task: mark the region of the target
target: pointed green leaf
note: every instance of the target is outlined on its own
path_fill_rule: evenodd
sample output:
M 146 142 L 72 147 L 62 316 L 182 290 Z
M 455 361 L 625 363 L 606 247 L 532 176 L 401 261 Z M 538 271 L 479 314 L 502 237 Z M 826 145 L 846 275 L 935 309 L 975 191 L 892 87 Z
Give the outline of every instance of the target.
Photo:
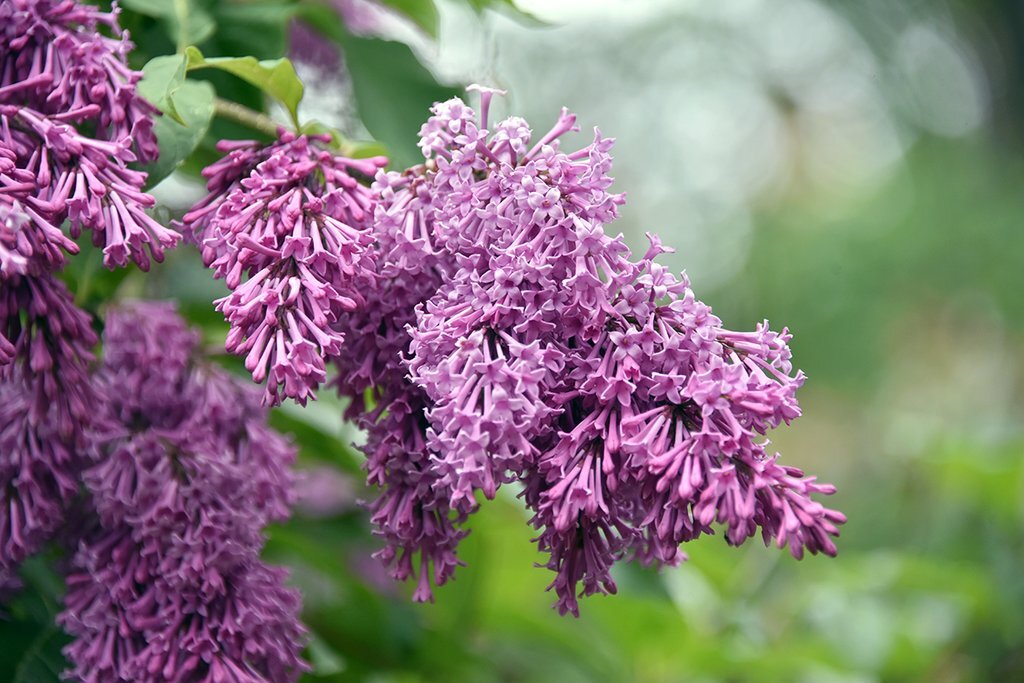
M 429 108 L 434 102 L 446 100 L 458 94 L 458 90 L 438 84 L 432 75 L 417 59 L 409 47 L 403 43 L 359 37 L 339 32 L 340 43 L 344 49 L 360 118 L 373 137 L 387 147 L 393 166 L 403 167 L 422 162 L 423 158 L 416 146 L 417 132 L 429 113 Z
M 152 184 L 168 175 L 196 149 L 208 130 L 214 111 L 214 89 L 207 83 L 191 81 L 186 81 L 175 95 L 174 100 L 177 108 L 185 122 L 185 126 L 177 126 L 173 121 L 157 122 L 156 133 L 161 150 L 161 156 L 148 170 L 150 174 L 149 182 Z
M 174 15 L 174 4 L 175 0 L 120 0 L 119 5 L 124 8 L 141 15 L 157 18 L 163 18 Z
M 185 50 L 188 71 L 205 68 L 213 68 L 230 73 L 261 89 L 265 93 L 280 102 L 289 112 L 293 121 L 297 125 L 297 109 L 304 92 L 304 87 L 291 62 L 285 58 L 259 61 L 252 57 L 235 57 L 207 58 L 193 45 Z
M 540 19 L 535 15 L 519 7 L 515 0 L 468 0 L 471 7 L 479 13 L 487 9 L 503 11 L 512 18 L 524 23 L 531 25 L 542 25 L 546 23 Z
M 417 133 L 434 102 L 446 100 L 458 94 L 459 90 L 439 85 L 427 69 L 421 65 L 407 45 L 396 42 L 348 36 L 343 44 L 353 85 L 357 109 L 363 122 L 373 137 L 387 145 L 396 166 L 407 166 L 422 162 L 422 155 L 416 147 Z
M 345 153 L 348 157 L 357 159 L 381 156 L 390 157 L 388 149 L 382 142 L 370 140 L 372 141 L 348 141 Z
M 184 55 L 170 55 L 155 58 L 149 61 L 143 68 L 143 77 L 137 87 L 138 92 L 164 114 L 170 117 L 180 124 L 186 125 L 175 106 L 173 95 L 185 81 L 186 61 Z
M 38 636 L 25 651 L 15 673 L 12 683 L 59 683 L 61 679 L 61 674 L 67 666 L 67 662 L 60 650 L 71 640 L 54 624 L 40 632 Z
M 308 649 L 310 661 L 313 667 L 313 674 L 319 677 L 332 676 L 345 670 L 345 659 L 341 654 L 322 638 L 314 632 L 311 635 Z
M 431 37 L 436 38 L 438 33 L 439 25 L 439 14 L 434 0 L 382 0 L 382 4 L 409 19 Z
M 386 146 L 392 167 L 406 167 L 424 161 L 416 145 L 417 132 L 429 113 L 429 108 L 434 102 L 449 99 L 461 91 L 438 84 L 431 73 L 421 64 L 408 46 L 398 42 L 360 37 L 351 34 L 335 12 L 324 5 L 300 5 L 299 17 L 311 27 L 340 45 L 345 52 L 347 68 L 352 79 L 356 107 L 362 122 L 377 141 Z

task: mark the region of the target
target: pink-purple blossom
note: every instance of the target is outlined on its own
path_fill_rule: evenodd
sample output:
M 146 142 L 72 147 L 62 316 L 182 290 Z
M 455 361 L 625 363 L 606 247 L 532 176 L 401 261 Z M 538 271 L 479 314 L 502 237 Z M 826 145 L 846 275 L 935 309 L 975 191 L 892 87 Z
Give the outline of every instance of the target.
M 80 541 L 74 555 L 61 623 L 75 640 L 65 649 L 74 678 L 85 681 L 294 681 L 307 666 L 300 658 L 305 632 L 298 620 L 299 593 L 285 585 L 286 571 L 262 563 L 263 526 L 287 517 L 292 500 L 290 465 L 295 455 L 292 445 L 266 426 L 266 413 L 255 390 L 206 363 L 196 352 L 197 337 L 167 304 L 136 304 L 112 310 L 107 318 L 104 363 L 95 377 L 108 425 L 90 436 L 95 461 L 82 475 L 97 519 Z
M 27 556 L 36 552 L 56 532 L 78 490 L 80 469 L 88 462 L 86 431 L 102 428 L 95 413 L 96 395 L 88 372 L 96 339 L 88 315 L 74 306 L 70 291 L 50 274 L 38 276 L 16 276 L 0 281 L 0 335 L 10 348 L 8 364 L 0 364 L 0 575 L 12 573 Z
M 156 202 L 142 189 L 147 175 L 129 166 L 134 161 L 153 161 L 159 152 L 153 132 L 154 107 L 135 91 L 141 74 L 128 68 L 126 59 L 131 43 L 117 25 L 116 13 L 105 13 L 93 6 L 58 0 L 13 0 L 0 6 L 0 221 L 17 215 L 20 234 L 0 236 L 0 270 L 60 269 L 67 255 L 77 253 L 78 247 L 72 240 L 88 230 L 94 244 L 102 249 L 107 267 L 124 266 L 130 261 L 147 270 L 152 260 L 161 261 L 165 250 L 176 245 L 179 235 L 162 226 L 146 213 Z M 100 26 L 112 31 L 113 38 L 100 34 Z M 61 229 L 66 220 L 70 238 Z
M 455 551 L 468 515 L 503 485 L 516 483 L 532 515 L 539 549 L 548 555 L 559 612 L 578 613 L 577 596 L 616 592 L 611 567 L 624 560 L 673 565 L 686 558 L 679 545 L 721 527 L 728 543 L 739 544 L 757 532 L 799 558 L 805 552 L 835 554 L 834 537 L 845 517 L 810 498 L 835 489 L 782 464 L 767 448 L 768 431 L 801 415 L 795 394 L 805 378 L 791 367 L 787 330 L 775 333 L 764 323 L 751 333 L 729 331 L 693 293 L 686 278 L 673 275 L 655 261 L 666 249 L 654 235 L 646 253 L 636 260 L 621 237 L 608 233 L 624 197 L 611 191 L 611 141 L 596 130 L 591 144 L 563 152 L 559 138 L 576 127 L 575 116 L 563 110 L 551 130 L 537 137 L 518 116 L 490 125 L 487 111 L 496 91 L 480 88 L 480 116 L 458 98 L 437 105 L 419 133 L 425 164 L 402 173 L 378 174 L 373 254 L 378 277 L 366 308 L 343 316 L 347 347 L 360 353 L 340 356 L 338 385 L 371 437 L 366 447 L 370 482 L 382 490 L 370 508 L 387 546 L 381 554 L 398 578 L 419 576 L 416 599 L 431 599 L 430 582 L 441 585 L 459 563 Z M 419 571 L 408 560 L 419 557 Z
M 266 383 L 266 401 L 272 404 L 288 397 L 304 404 L 326 379 L 325 359 L 339 353 L 345 336 L 334 326 L 341 314 L 358 308 L 365 302 L 364 292 L 373 285 L 374 269 L 369 257 L 369 222 L 373 212 L 369 190 L 356 179 L 371 176 L 386 162 L 381 158 L 355 160 L 339 156 L 321 147 L 326 139 L 282 132 L 279 141 L 266 146 L 250 141 L 220 143 L 220 149 L 229 154 L 203 171 L 208 180 L 209 195 L 183 217 L 183 225 L 201 249 L 204 261 L 232 292 L 216 304 L 231 326 L 226 345 L 229 351 L 245 358 L 245 365 L 257 383 Z
M 133 261 L 144 269 L 178 241 L 177 234 L 161 226 L 145 212 L 155 203 L 142 189 L 147 175 L 128 166 L 131 162 L 155 160 L 158 150 L 152 130 L 155 109 L 135 91 L 141 75 L 127 67 L 128 38 L 117 25 L 116 13 L 68 0 L 13 0 L 0 4 L 0 396 L 0 575 L 9 576 L 26 556 L 36 551 L 55 533 L 78 492 L 80 472 L 89 462 L 88 434 L 101 433 L 108 427 L 96 408 L 97 396 L 90 370 L 96 338 L 90 316 L 76 306 L 73 295 L 55 275 L 80 248 L 75 240 L 88 230 L 110 268 Z
M 462 563 L 456 555 L 457 544 L 468 533 L 460 527 L 470 509 L 465 503 L 452 505 L 450 489 L 433 463 L 427 441 L 429 424 L 426 413 L 430 402 L 424 391 L 409 380 L 406 362 L 410 341 L 407 327 L 415 322 L 417 307 L 435 292 L 453 266 L 450 254 L 435 243 L 431 209 L 434 198 L 419 168 L 405 173 L 379 173 L 373 187 L 380 200 L 375 204 L 373 258 L 376 268 L 375 287 L 367 291 L 367 305 L 342 315 L 337 326 L 346 335 L 345 350 L 332 359 L 337 370 L 336 387 L 350 402 L 347 414 L 368 433 L 364 447 L 369 483 L 381 491 L 369 505 L 374 530 L 384 541 L 384 548 L 376 554 L 396 580 L 417 579 L 416 600 L 433 600 L 432 586 L 446 583 Z

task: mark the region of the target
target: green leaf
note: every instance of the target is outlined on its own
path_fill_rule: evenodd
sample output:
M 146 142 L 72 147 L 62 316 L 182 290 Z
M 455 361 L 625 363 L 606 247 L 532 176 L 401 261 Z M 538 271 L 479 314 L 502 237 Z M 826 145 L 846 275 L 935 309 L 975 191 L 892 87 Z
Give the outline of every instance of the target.
M 211 8 L 218 25 L 218 31 L 208 50 L 212 54 L 253 56 L 257 59 L 274 59 L 286 53 L 288 42 L 288 28 L 298 6 L 292 0 L 262 0 L 258 2 L 217 2 Z
M 430 72 L 420 63 L 407 45 L 397 42 L 359 37 L 348 32 L 335 11 L 324 6 L 302 5 L 298 16 L 313 28 L 340 45 L 345 52 L 347 68 L 352 79 L 356 108 L 363 123 L 375 139 L 386 146 L 393 167 L 403 167 L 421 163 L 423 159 L 416 145 L 417 134 L 433 103 L 451 98 L 461 92 L 455 88 L 439 85 Z
M 148 173 L 147 186 L 151 187 L 171 173 L 183 160 L 189 156 L 205 135 L 213 114 L 213 89 L 207 84 L 185 81 L 187 61 L 183 55 L 171 55 L 154 58 L 143 67 L 143 79 L 138 84 L 139 93 L 165 114 L 155 119 L 154 129 L 160 149 L 159 159 L 144 168 Z
M 175 0 L 121 0 L 119 4 L 122 7 L 141 15 L 157 18 L 165 18 L 174 15 L 174 4 Z
M 188 71 L 205 68 L 213 68 L 230 73 L 261 89 L 265 93 L 280 102 L 289 112 L 294 123 L 298 126 L 297 109 L 304 92 L 304 86 L 298 77 L 290 60 L 284 58 L 258 61 L 253 57 L 237 57 L 205 58 L 198 48 L 191 46 L 185 49 Z
M 62 576 L 55 569 L 55 555 L 49 551 L 27 559 L 19 570 L 25 586 L 6 604 L 0 603 L 0 644 L 0 680 L 16 683 L 58 683 L 60 673 L 68 666 L 60 650 L 70 640 L 54 622 L 61 609 L 61 597 L 64 591 Z
M 409 19 L 431 37 L 436 38 L 438 33 L 439 25 L 439 14 L 434 0 L 382 0 L 382 4 Z
M 384 143 L 392 153 L 392 164 L 403 167 L 422 162 L 422 156 L 416 146 L 417 132 L 429 113 L 430 106 L 435 102 L 446 100 L 459 93 L 456 89 L 439 85 L 427 69 L 420 64 L 409 47 L 401 43 L 383 40 L 376 40 L 347 35 L 343 43 L 347 65 L 352 79 L 357 109 L 362 121 L 374 138 Z
M 137 88 L 138 92 L 155 106 L 164 114 L 170 117 L 180 124 L 185 126 L 185 121 L 177 111 L 173 97 L 174 93 L 185 83 L 186 61 L 184 55 L 171 55 L 154 58 L 143 67 L 143 78 L 138 84 Z
M 15 673 L 12 683 L 57 683 L 61 680 L 60 673 L 68 666 L 61 650 L 70 640 L 58 627 L 52 625 L 39 635 L 25 651 Z
M 381 156 L 390 157 L 388 148 L 382 142 L 370 140 L 372 141 L 348 141 L 344 150 L 344 155 L 356 159 L 367 158 Z
M 308 648 L 310 661 L 313 667 L 313 675 L 321 677 L 337 674 L 345 670 L 345 659 L 340 653 L 314 632 L 311 636 Z
M 168 34 L 177 45 L 183 46 L 202 43 L 215 32 L 217 25 L 211 14 L 190 0 L 121 0 L 120 5 L 138 14 L 160 19 L 166 24 Z
M 468 0 L 468 4 L 476 11 L 481 14 L 486 9 L 497 10 L 504 10 L 507 14 L 513 18 L 532 25 L 544 25 L 545 23 L 533 14 L 520 8 L 514 0 Z
M 169 119 L 161 118 L 155 122 L 155 131 L 160 148 L 160 158 L 145 168 L 149 176 L 146 184 L 151 187 L 172 173 L 196 148 L 205 136 L 214 113 L 214 89 L 207 83 L 191 81 L 186 81 L 174 96 L 175 108 L 186 124 L 181 125 Z

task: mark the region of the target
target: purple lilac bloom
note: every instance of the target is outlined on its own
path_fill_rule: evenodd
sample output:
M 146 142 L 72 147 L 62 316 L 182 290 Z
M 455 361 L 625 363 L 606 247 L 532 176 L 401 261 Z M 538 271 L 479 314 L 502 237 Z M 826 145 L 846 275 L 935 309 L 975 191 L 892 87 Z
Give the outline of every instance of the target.
M 412 374 L 436 404 L 431 411 L 431 444 L 456 499 L 469 498 L 477 488 L 491 499 L 499 485 L 517 477 L 536 453 L 534 443 L 546 437 L 560 408 L 541 397 L 557 389 L 567 353 L 566 340 L 577 334 L 584 339 L 601 320 L 599 313 L 608 307 L 602 276 L 630 277 L 625 247 L 604 235 L 601 225 L 614 219 L 622 197 L 606 192 L 611 181 L 601 173 L 606 166 L 609 143 L 598 135 L 591 146 L 571 155 L 558 151 L 556 137 L 575 128 L 575 117 L 564 111 L 553 129 L 530 147 L 531 132 L 521 119 L 513 118 L 497 124 L 493 135 L 474 121 L 475 114 L 458 100 L 438 106 L 422 132 L 424 153 L 437 162 L 436 183 L 451 189 L 435 215 L 437 233 L 448 249 L 460 255 L 459 267 L 425 305 L 412 339 Z M 485 107 L 492 93 L 483 92 Z
M 381 492 L 370 504 L 371 520 L 386 546 L 376 554 L 396 580 L 417 578 L 416 601 L 433 600 L 431 585 L 444 585 L 461 563 L 454 549 L 466 532 L 458 528 L 468 512 L 467 506 L 451 507 L 451 493 L 434 467 L 427 443 L 428 420 L 426 412 L 429 402 L 423 390 L 410 382 L 404 360 L 411 342 L 407 327 L 415 322 L 415 309 L 434 293 L 453 266 L 449 253 L 435 245 L 430 206 L 435 199 L 420 167 L 403 173 L 379 173 L 373 188 L 380 198 L 375 208 L 373 258 L 378 267 L 376 287 L 368 291 L 366 306 L 341 316 L 339 327 L 347 337 L 344 352 L 333 359 L 338 371 L 336 386 L 351 402 L 347 414 L 367 431 L 367 442 L 362 448 L 367 457 L 368 482 Z
M 226 344 L 228 351 L 245 357 L 245 364 L 257 383 L 266 382 L 266 401 L 274 405 L 287 397 L 304 404 L 325 379 L 325 358 L 338 354 L 345 336 L 334 325 L 342 314 L 364 305 L 364 292 L 373 285 L 374 269 L 368 253 L 372 238 L 367 227 L 373 213 L 371 192 L 357 181 L 358 176 L 372 177 L 387 160 L 380 158 L 354 160 L 335 155 L 319 146 L 326 138 L 299 136 L 281 130 L 279 141 L 266 146 L 250 141 L 220 143 L 219 148 L 229 154 L 205 170 L 210 194 L 183 217 L 183 224 L 201 249 L 204 261 L 217 278 L 223 278 L 232 293 L 216 303 L 232 326 Z
M 100 428 L 95 412 L 96 399 L 87 370 L 95 340 L 88 315 L 74 306 L 69 290 L 50 274 L 36 276 L 20 275 L 0 280 L 0 337 L 9 349 L 7 364 L 0 364 L 0 576 L 12 574 L 25 557 L 39 550 L 61 524 L 65 511 L 78 492 L 80 471 L 86 460 L 85 430 Z
M 173 247 L 179 239 L 177 234 L 163 227 L 145 212 L 155 204 L 153 197 L 141 190 L 147 174 L 127 167 L 136 157 L 131 148 L 131 140 L 107 141 L 88 137 L 68 123 L 69 115 L 46 116 L 26 106 L 0 104 L 0 144 L 13 150 L 19 160 L 19 168 L 36 187 L 24 201 L 24 210 L 32 219 L 31 224 L 41 235 L 37 242 L 48 246 L 39 252 L 50 268 L 58 268 L 64 263 L 61 251 L 75 253 L 79 250 L 56 229 L 65 219 L 69 221 L 71 236 L 76 238 L 85 230 L 91 231 L 93 244 L 103 249 L 105 265 L 111 268 L 126 266 L 131 260 L 144 270 L 149 268 L 151 260 L 162 261 L 165 249 Z M 91 104 L 87 116 L 94 117 L 100 109 Z
M 95 138 L 109 141 L 130 140 L 142 161 L 155 161 L 159 151 L 153 129 L 154 107 L 137 93 L 135 87 L 142 74 L 127 67 L 127 56 L 133 46 L 127 34 L 118 26 L 117 11 L 105 12 L 94 6 L 67 0 L 9 0 L 0 7 L 0 102 L 30 106 L 44 116 L 66 115 L 62 119 L 78 121 L 88 119 L 94 123 Z M 101 28 L 111 31 L 113 37 L 103 36 Z
M 118 27 L 115 13 L 102 13 L 98 8 L 69 1 L 43 0 L 13 0 L 0 6 L 0 208 L 5 215 L 14 210 L 22 219 L 20 236 L 0 238 L 0 268 L 11 269 L 11 252 L 34 261 L 41 270 L 60 269 L 67 254 L 77 253 L 78 247 L 59 228 L 67 220 L 73 239 L 88 229 L 95 245 L 102 248 L 107 267 L 125 266 L 130 260 L 147 270 L 152 260 L 162 261 L 164 250 L 177 244 L 178 235 L 158 224 L 145 212 L 155 204 L 153 198 L 142 190 L 147 174 L 128 167 L 132 161 L 153 161 L 159 152 L 152 130 L 155 109 L 136 93 L 136 83 L 142 75 L 127 68 L 126 56 L 131 44 Z M 111 39 L 99 33 L 102 26 L 116 35 Z
M 804 552 L 833 554 L 842 515 L 810 499 L 834 491 L 767 452 L 766 432 L 799 416 L 795 393 L 805 378 L 791 367 L 787 332 L 773 333 L 765 323 L 752 333 L 729 332 L 681 279 L 653 261 L 665 249 L 653 235 L 650 249 L 635 262 L 621 237 L 606 232 L 624 198 L 610 191 L 611 141 L 595 131 L 594 142 L 576 151 L 561 151 L 558 138 L 575 128 L 575 117 L 564 110 L 552 129 L 536 140 L 526 122 L 514 116 L 488 128 L 487 110 L 495 91 L 481 88 L 481 117 L 458 98 L 437 105 L 419 134 L 426 163 L 408 173 L 379 176 L 376 257 L 382 292 L 367 296 L 416 308 L 390 325 L 367 312 L 348 319 L 351 348 L 374 348 L 342 362 L 339 384 L 354 397 L 353 410 L 367 414 L 360 397 L 368 386 L 377 386 L 377 418 L 368 420 L 370 481 L 384 489 L 373 510 L 388 546 L 382 554 L 389 561 L 418 551 L 423 558 L 416 598 L 429 597 L 427 558 L 454 570 L 457 528 L 477 505 L 476 491 L 492 498 L 500 484 L 519 481 L 551 570 L 559 612 L 578 614 L 577 596 L 616 591 L 610 568 L 620 559 L 672 565 L 686 558 L 678 546 L 721 525 L 730 544 L 739 544 L 760 529 L 765 541 L 788 547 L 798 559 Z M 431 526 L 419 530 L 420 510 L 436 511 Z M 394 528 L 414 531 L 413 536 L 388 533 Z
M 105 358 L 96 379 L 110 427 L 91 436 L 97 460 L 82 475 L 97 515 L 94 528 L 84 535 L 74 556 L 61 623 L 75 639 L 64 651 L 73 665 L 68 675 L 84 681 L 290 681 L 308 667 L 300 658 L 305 632 L 298 620 L 299 593 L 285 586 L 286 571 L 265 565 L 260 558 L 266 523 L 287 518 L 292 500 L 290 464 L 295 450 L 266 424 L 266 412 L 254 390 L 196 359 L 197 337 L 167 304 L 137 303 L 110 312 L 104 337 Z
M 458 528 L 465 520 L 468 511 L 451 506 L 449 500 L 450 494 L 436 472 L 426 442 L 426 399 L 414 386 L 407 386 L 403 392 L 390 400 L 379 403 L 377 409 L 362 419 L 368 431 L 367 442 L 363 449 L 367 456 L 368 483 L 381 489 L 381 494 L 370 504 L 371 520 L 386 546 L 374 556 L 382 561 L 395 580 L 418 579 L 413 598 L 417 601 L 433 601 L 432 585 L 440 586 L 447 582 L 462 563 L 456 555 L 456 547 L 467 532 Z

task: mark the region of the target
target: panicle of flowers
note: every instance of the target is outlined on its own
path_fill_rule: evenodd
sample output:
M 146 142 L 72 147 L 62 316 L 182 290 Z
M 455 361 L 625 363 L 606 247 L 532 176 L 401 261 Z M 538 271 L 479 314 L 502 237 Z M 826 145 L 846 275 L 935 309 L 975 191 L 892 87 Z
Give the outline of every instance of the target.
M 127 56 L 133 46 L 126 32 L 119 28 L 116 9 L 107 13 L 95 6 L 71 0 L 8 0 L 0 9 L 0 90 L 3 101 L 20 102 L 47 116 L 69 112 L 95 112 L 88 117 L 94 124 L 96 138 L 110 141 L 131 140 L 140 159 L 144 161 L 156 160 L 159 151 L 153 129 L 154 107 L 138 94 L 135 87 L 142 74 L 127 67 Z M 108 29 L 114 37 L 103 36 L 101 28 Z
M 28 204 L 37 190 L 34 175 L 27 169 L 18 168 L 18 154 L 0 138 L 0 280 L 5 280 L 17 275 L 24 275 L 30 271 L 34 273 L 45 272 L 58 268 L 64 261 L 64 253 L 78 253 L 79 247 L 44 215 Z
M 147 174 L 128 167 L 133 160 L 153 161 L 159 152 L 152 129 L 155 109 L 135 91 L 141 74 L 128 69 L 126 56 L 131 44 L 117 26 L 116 13 L 104 13 L 95 7 L 66 0 L 11 0 L 0 7 L 0 206 L 17 204 L 17 213 L 24 218 L 18 238 L 4 240 L 16 247 L 20 259 L 34 260 L 39 269 L 53 270 L 62 267 L 66 254 L 77 254 L 78 248 L 59 227 L 67 220 L 72 238 L 90 230 L 94 244 L 103 248 L 106 267 L 125 266 L 131 260 L 144 269 L 177 243 L 178 235 L 160 225 L 145 212 L 155 204 L 153 198 L 142 190 Z M 101 25 L 110 29 L 116 37 L 104 37 L 99 31 Z
M 146 174 L 127 168 L 130 161 L 156 159 L 157 147 L 152 132 L 153 108 L 135 92 L 140 75 L 126 67 L 127 37 L 119 31 L 115 14 L 68 0 L 13 0 L 0 4 L 0 393 L 2 397 L 0 439 L 0 573 L 9 572 L 28 554 L 34 552 L 54 532 L 78 490 L 78 473 L 86 462 L 85 433 L 103 429 L 89 372 L 95 338 L 88 315 L 76 307 L 71 293 L 54 275 L 79 248 L 73 239 L 91 229 L 94 243 L 103 248 L 106 265 L 125 265 L 130 257 L 144 269 L 178 238 L 144 213 L 154 200 L 141 191 Z M 111 39 L 100 34 L 101 26 L 115 34 Z M 70 236 L 62 230 L 67 221 Z
M 267 146 L 252 141 L 224 141 L 218 147 L 229 154 L 203 171 L 210 194 L 183 217 L 183 225 L 202 252 L 204 261 L 217 278 L 224 279 L 231 293 L 216 303 L 232 327 L 226 343 L 228 351 L 245 357 L 245 365 L 257 383 L 266 382 L 266 402 L 275 404 L 288 397 L 305 404 L 325 378 L 325 358 L 339 354 L 345 336 L 335 326 L 340 316 L 365 304 L 364 292 L 373 284 L 374 268 L 368 254 L 372 238 L 367 227 L 373 213 L 371 192 L 357 181 L 360 176 L 371 177 L 387 162 L 384 158 L 351 159 L 333 154 L 320 146 L 327 137 L 297 135 L 281 130 L 279 140 Z
M 396 580 L 417 577 L 416 601 L 433 600 L 432 585 L 443 585 L 462 562 L 456 557 L 456 546 L 466 532 L 458 528 L 468 512 L 465 505 L 455 509 L 450 506 L 451 495 L 433 464 L 427 444 L 426 394 L 410 381 L 405 363 L 410 341 L 407 327 L 415 322 L 416 308 L 437 291 L 446 273 L 454 267 L 449 253 L 436 245 L 431 208 L 436 199 L 421 167 L 402 173 L 379 173 L 373 187 L 375 194 L 373 259 L 378 268 L 375 287 L 368 291 L 366 306 L 341 316 L 338 327 L 346 336 L 345 351 L 333 359 L 337 370 L 336 388 L 351 401 L 347 412 L 368 434 L 364 447 L 369 484 L 380 488 L 380 494 L 369 504 L 371 520 L 386 546 L 376 554 Z
M 844 516 L 811 499 L 835 489 L 780 463 L 767 449 L 766 432 L 800 415 L 795 395 L 803 374 L 792 372 L 787 331 L 771 332 L 766 322 L 750 334 L 725 330 L 709 308 L 694 296 L 685 277 L 679 279 L 654 261 L 666 248 L 650 235 L 651 247 L 635 262 L 621 236 L 611 236 L 604 230 L 616 218 L 623 196 L 611 192 L 611 141 L 595 131 L 593 143 L 575 151 L 562 151 L 558 139 L 575 128 L 575 117 L 564 110 L 552 129 L 536 140 L 526 122 L 515 116 L 488 127 L 487 113 L 495 91 L 481 88 L 481 117 L 458 98 L 436 105 L 420 134 L 426 165 L 406 173 L 380 175 L 374 187 L 380 198 L 375 227 L 379 273 L 389 273 L 383 291 L 424 263 L 439 264 L 416 290 L 400 286 L 394 299 L 416 306 L 406 334 L 366 317 L 357 335 L 367 345 L 374 332 L 389 329 L 380 351 L 360 354 L 341 372 L 339 383 L 351 382 L 358 392 L 383 379 L 401 399 L 395 414 L 408 417 L 389 423 L 390 407 L 370 421 L 370 482 L 383 488 L 375 517 L 389 545 L 383 553 L 385 560 L 403 556 L 402 552 L 423 551 L 388 528 L 416 526 L 389 509 L 442 511 L 434 519 L 460 525 L 477 504 L 477 490 L 492 498 L 501 484 L 518 481 L 538 532 L 537 546 L 549 556 L 558 611 L 578 613 L 577 596 L 616 591 L 610 568 L 619 560 L 674 564 L 686 558 L 679 545 L 723 526 L 727 541 L 739 544 L 760 529 L 765 541 L 788 547 L 796 558 L 805 552 L 835 554 L 833 538 Z M 443 557 L 454 559 L 455 531 L 440 536 Z M 430 597 L 423 568 L 416 598 Z M 386 458 L 374 457 L 385 440 L 393 445 Z M 373 426 L 386 425 L 389 432 L 374 434 Z
M 367 430 L 367 443 L 362 447 L 367 459 L 368 484 L 380 488 L 380 493 L 370 504 L 371 521 L 385 545 L 375 556 L 385 565 L 395 580 L 418 579 L 413 598 L 420 602 L 433 600 L 432 586 L 444 585 L 463 563 L 456 555 L 457 544 L 467 533 L 458 527 L 465 521 L 468 511 L 465 506 L 450 504 L 450 492 L 436 470 L 426 440 L 427 424 L 425 414 L 428 403 L 424 394 L 414 386 L 409 385 L 380 401 L 377 408 L 360 421 Z
M 287 573 L 260 561 L 264 525 L 287 517 L 292 500 L 290 467 L 295 450 L 266 424 L 266 414 L 255 391 L 220 371 L 195 361 L 196 337 L 169 305 L 137 303 L 110 312 L 104 337 L 105 358 L 96 379 L 110 427 L 91 436 L 97 459 L 82 475 L 98 517 L 93 528 L 81 541 L 73 560 L 61 623 L 75 640 L 64 650 L 72 665 L 69 675 L 84 681 L 294 681 L 307 666 L 300 658 L 305 632 L 298 620 L 299 595 L 284 584 Z
M 834 487 L 818 484 L 794 468 L 783 467 L 766 450 L 765 432 L 800 415 L 795 395 L 804 378 L 789 365 L 788 333 L 773 334 L 764 322 L 754 333 L 726 332 L 708 307 L 694 297 L 687 283 L 645 259 L 640 276 L 612 300 L 616 313 L 605 320 L 606 331 L 591 345 L 581 345 L 568 358 L 570 392 L 566 393 L 560 435 L 536 460 L 536 470 L 526 477 L 526 500 L 536 513 L 532 523 L 540 529 L 539 546 L 550 553 L 549 567 L 557 572 L 554 583 L 560 611 L 577 613 L 577 584 L 582 583 L 581 595 L 616 591 L 609 569 L 617 560 L 634 558 L 646 563 L 676 564 L 685 558 L 678 545 L 712 531 L 713 522 L 723 525 L 727 542 L 738 546 L 760 528 L 766 543 L 773 539 L 799 559 L 805 551 L 836 554 L 833 541 L 844 516 L 811 500 L 810 493 L 832 494 Z
M 430 443 L 456 500 L 470 498 L 476 489 L 493 498 L 498 486 L 517 477 L 536 452 L 534 445 L 553 430 L 560 407 L 543 398 L 559 388 L 568 348 L 564 343 L 575 335 L 585 339 L 597 334 L 604 312 L 609 306 L 606 281 L 631 277 L 625 246 L 604 234 L 603 225 L 615 218 L 623 197 L 608 192 L 611 181 L 606 175 L 610 142 L 596 133 L 594 143 L 572 154 L 560 151 L 557 138 L 575 128 L 575 117 L 564 110 L 553 128 L 532 145 L 532 133 L 523 120 L 515 117 L 501 121 L 489 133 L 485 117 L 477 127 L 474 112 L 458 100 L 437 106 L 425 127 L 424 152 L 437 162 L 436 182 L 450 189 L 435 212 L 435 230 L 448 250 L 458 255 L 456 269 L 424 306 L 411 342 L 413 376 L 432 398 Z M 493 91 L 483 90 L 481 110 L 487 110 Z
M 17 275 L 0 278 L 0 354 L 8 360 L 0 365 L 0 575 L 11 574 L 27 556 L 39 550 L 60 526 L 66 509 L 79 490 L 79 472 L 85 463 L 86 429 L 100 429 L 95 411 L 96 399 L 88 372 L 96 339 L 87 314 L 74 306 L 71 292 L 50 273 L 37 276 Z

